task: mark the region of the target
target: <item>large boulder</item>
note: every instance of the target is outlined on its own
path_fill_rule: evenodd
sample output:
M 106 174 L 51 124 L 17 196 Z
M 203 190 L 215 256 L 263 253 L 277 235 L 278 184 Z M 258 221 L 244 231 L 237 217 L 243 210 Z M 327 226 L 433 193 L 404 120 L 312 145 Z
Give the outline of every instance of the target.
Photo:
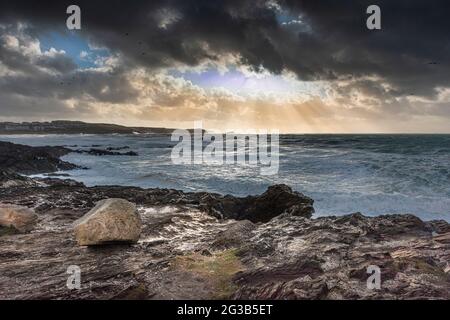
M 38 217 L 32 209 L 25 207 L 16 205 L 8 204 L 0 204 L 0 226 L 6 228 L 11 228 L 15 230 L 20 233 L 30 232 L 34 227 Z
M 123 199 L 115 199 L 113 198 L 100 201 L 84 216 L 76 221 L 74 225 L 74 230 L 77 241 L 79 245 L 97 245 L 123 242 L 128 243 L 137 242 L 140 236 L 142 224 L 135 205 Z

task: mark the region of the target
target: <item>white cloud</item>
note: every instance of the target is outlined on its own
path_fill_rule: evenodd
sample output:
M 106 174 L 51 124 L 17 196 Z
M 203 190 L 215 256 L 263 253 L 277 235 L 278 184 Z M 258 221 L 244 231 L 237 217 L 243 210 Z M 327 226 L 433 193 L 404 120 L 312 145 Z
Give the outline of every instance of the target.
M 81 51 L 79 55 L 80 59 L 84 59 L 88 57 L 89 55 L 89 53 L 88 52 L 83 50 L 84 51 Z

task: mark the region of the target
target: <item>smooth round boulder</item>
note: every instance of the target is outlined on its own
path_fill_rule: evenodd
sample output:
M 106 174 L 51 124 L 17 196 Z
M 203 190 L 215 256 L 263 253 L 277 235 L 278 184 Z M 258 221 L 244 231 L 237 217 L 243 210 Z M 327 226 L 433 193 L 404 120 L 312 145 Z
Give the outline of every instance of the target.
M 113 198 L 100 201 L 86 215 L 74 222 L 74 231 L 76 239 L 79 245 L 88 246 L 118 243 L 132 243 L 138 241 L 141 231 L 142 223 L 135 205 L 127 200 Z
M 30 232 L 34 227 L 38 218 L 33 209 L 22 206 L 10 204 L 0 204 L 0 226 L 8 228 L 12 228 L 16 230 L 20 233 Z

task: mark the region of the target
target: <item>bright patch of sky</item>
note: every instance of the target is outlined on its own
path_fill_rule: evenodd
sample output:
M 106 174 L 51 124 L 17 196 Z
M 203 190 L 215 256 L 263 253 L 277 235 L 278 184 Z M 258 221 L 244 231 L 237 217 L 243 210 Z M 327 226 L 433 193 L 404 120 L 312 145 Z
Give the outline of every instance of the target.
M 68 31 L 63 33 L 55 32 L 47 33 L 39 38 L 41 45 L 41 50 L 46 51 L 52 48 L 65 51 L 66 55 L 73 59 L 74 62 L 82 69 L 98 67 L 100 61 L 109 56 L 108 50 L 104 49 L 93 48 L 88 42 L 77 34 L 77 32 L 72 32 Z
M 280 25 L 291 23 L 289 22 L 300 20 L 300 17 L 297 15 L 293 15 L 287 12 L 282 12 L 277 14 L 276 13 L 276 18 L 279 24 L 282 24 Z
M 304 32 L 308 33 L 311 32 L 311 28 L 304 20 L 304 19 L 301 15 L 297 14 L 293 14 L 287 11 L 281 9 L 276 11 L 276 18 L 278 23 L 283 27 L 289 28 L 294 31 L 299 32 Z
M 196 85 L 205 89 L 225 89 L 233 93 L 241 95 L 256 95 L 273 94 L 282 95 L 286 97 L 311 96 L 318 96 L 325 97 L 326 93 L 326 89 L 322 84 L 314 82 L 306 82 L 300 81 L 292 77 L 285 75 L 261 74 L 250 74 L 244 73 L 236 69 L 231 69 L 226 72 L 221 72 L 215 69 L 211 68 L 201 72 L 196 71 L 192 72 L 188 71 L 184 72 L 173 70 L 169 73 L 173 76 L 180 77 Z

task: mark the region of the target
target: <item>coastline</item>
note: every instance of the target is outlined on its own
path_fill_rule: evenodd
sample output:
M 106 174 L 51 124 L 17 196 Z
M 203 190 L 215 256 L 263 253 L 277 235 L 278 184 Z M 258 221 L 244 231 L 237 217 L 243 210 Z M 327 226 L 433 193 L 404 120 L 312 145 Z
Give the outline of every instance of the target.
M 245 299 L 449 299 L 450 279 L 450 225 L 442 220 L 425 222 L 412 215 L 389 215 L 368 218 L 359 213 L 336 217 L 314 217 L 313 200 L 285 185 L 274 186 L 261 195 L 242 198 L 205 192 L 185 192 L 169 189 L 145 189 L 136 187 L 110 186 L 87 187 L 81 183 L 68 179 L 43 178 L 33 179 L 21 176 L 16 173 L 47 170 L 56 171 L 63 164 L 57 161 L 65 150 L 29 147 L 26 153 L 21 147 L 18 153 L 2 153 L 6 156 L 39 153 L 40 161 L 31 161 L 35 157 L 13 159 L 7 168 L 1 167 L 0 184 L 0 202 L 32 208 L 39 217 L 34 231 L 0 235 L 0 299 L 212 299 L 216 298 Z M 118 244 L 95 247 L 78 247 L 72 233 L 72 224 L 94 206 L 97 201 L 108 198 L 125 199 L 137 205 L 143 224 L 142 234 L 138 243 L 131 245 Z M 83 287 L 79 290 L 68 290 L 66 269 L 70 265 L 79 265 L 83 273 Z M 366 287 L 367 269 L 370 265 L 379 265 L 383 273 L 381 290 L 371 290 Z

